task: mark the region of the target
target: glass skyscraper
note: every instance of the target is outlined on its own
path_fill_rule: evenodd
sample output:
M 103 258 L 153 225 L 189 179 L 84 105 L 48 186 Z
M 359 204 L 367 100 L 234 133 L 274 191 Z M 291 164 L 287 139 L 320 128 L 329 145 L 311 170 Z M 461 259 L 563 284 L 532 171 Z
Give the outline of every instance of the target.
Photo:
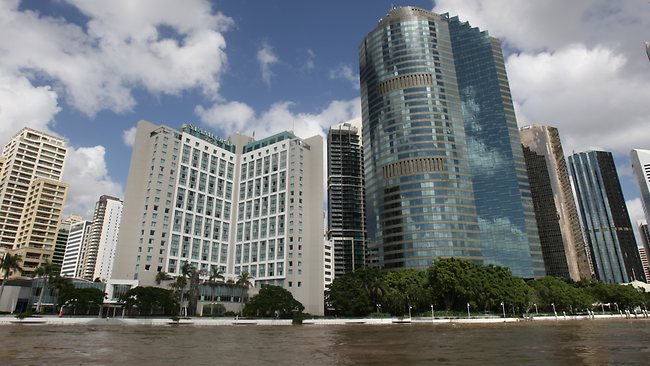
M 380 265 L 387 269 L 427 267 L 436 257 L 459 257 L 481 263 L 507 266 L 518 276 L 529 278 L 544 275 L 544 268 L 523 156 L 499 41 L 459 20 L 412 7 L 393 9 L 364 40 L 359 49 L 366 180 L 366 198 L 368 225 L 368 241 Z
M 360 130 L 356 125 L 361 124 L 358 119 L 331 127 L 328 133 L 327 155 L 328 159 L 327 175 L 328 211 L 328 219 L 327 238 L 333 248 L 333 270 L 335 278 L 365 266 L 365 230 L 363 151 Z M 328 264 L 326 262 L 325 267 L 327 275 Z
M 612 155 L 609 151 L 589 151 L 574 154 L 568 158 L 572 178 L 575 189 L 586 242 L 589 246 L 596 278 L 602 282 L 611 283 L 625 283 L 634 280 L 644 280 L 644 275 L 632 227 Z

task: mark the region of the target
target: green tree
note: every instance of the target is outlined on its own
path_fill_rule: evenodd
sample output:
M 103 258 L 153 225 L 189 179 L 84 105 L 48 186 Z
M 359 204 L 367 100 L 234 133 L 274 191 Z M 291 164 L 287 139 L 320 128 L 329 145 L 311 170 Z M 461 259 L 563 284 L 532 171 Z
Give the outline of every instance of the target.
M 61 294 L 66 290 L 74 288 L 73 282 L 70 278 L 62 277 L 57 274 L 50 280 L 50 286 L 52 287 L 54 296 L 57 297 L 59 307 L 64 303 Z
M 156 284 L 159 285 L 163 282 L 168 281 L 173 279 L 167 272 L 163 271 L 158 271 L 160 272 L 157 272 L 155 279 Z
M 528 282 L 528 284 L 535 292 L 536 301 L 540 308 L 551 311 L 554 303 L 556 311 L 562 310 L 569 311 L 573 309 L 581 309 L 590 307 L 593 300 L 584 290 L 566 282 L 562 279 L 550 276 L 545 276 Z
M 99 308 L 103 303 L 106 294 L 101 290 L 97 288 L 72 288 L 68 288 L 63 291 L 60 297 L 60 301 L 67 307 L 72 307 L 74 315 L 78 312 L 81 313 L 89 314 L 91 310 Z
M 344 316 L 364 316 L 372 312 L 375 307 L 380 302 L 373 302 L 370 293 L 362 280 L 356 271 L 335 278 L 326 291 L 326 302 L 333 306 L 337 314 Z
M 245 271 L 239 274 L 237 279 L 236 284 L 240 289 L 240 301 L 244 303 L 244 291 L 252 286 L 252 282 L 253 278 L 250 274 L 250 273 Z
M 212 301 L 215 301 L 215 290 L 217 286 L 223 282 L 225 278 L 223 273 L 218 266 L 214 265 L 210 269 L 209 277 L 206 283 L 211 289 L 211 297 Z M 214 316 L 213 315 L 214 306 L 210 306 L 210 316 Z
M 465 260 L 461 260 L 453 258 L 436 260 L 427 270 L 427 275 L 431 288 L 433 298 L 437 305 L 441 305 L 450 310 L 453 309 L 460 310 L 464 309 L 466 303 L 472 302 L 476 303 L 476 299 L 480 298 L 480 289 L 481 283 L 477 281 L 477 277 L 475 274 L 478 270 L 478 265 Z
M 251 298 L 249 302 L 245 306 L 243 312 L 244 316 L 272 317 L 289 318 L 294 314 L 301 314 L 305 307 L 298 301 L 294 299 L 291 293 L 287 290 L 279 286 L 269 285 L 263 285 L 258 294 Z
M 11 255 L 13 254 L 6 253 L 0 261 L 0 269 L 3 273 L 3 279 L 2 284 L 0 287 L 0 298 L 1 298 L 7 281 L 9 277 L 12 272 L 18 272 L 18 273 L 22 272 L 22 267 L 19 265 L 22 260 L 21 256 L 17 254 Z
M 126 309 L 130 310 L 137 307 L 139 315 L 159 315 L 174 316 L 178 314 L 179 306 L 178 298 L 172 291 L 157 287 L 134 287 L 120 297 L 120 301 L 125 304 Z
M 42 279 L 43 285 L 41 289 L 38 301 L 36 305 L 36 314 L 41 312 L 43 298 L 45 293 L 49 290 L 49 286 L 54 276 L 58 274 L 60 270 L 59 267 L 48 261 L 39 266 L 34 272 L 33 276 L 37 277 Z
M 407 313 L 410 306 L 421 311 L 428 309 L 431 303 L 431 293 L 425 273 L 414 269 L 406 269 L 389 272 L 384 277 L 384 281 L 386 292 L 383 298 L 382 309 L 394 315 L 402 315 Z

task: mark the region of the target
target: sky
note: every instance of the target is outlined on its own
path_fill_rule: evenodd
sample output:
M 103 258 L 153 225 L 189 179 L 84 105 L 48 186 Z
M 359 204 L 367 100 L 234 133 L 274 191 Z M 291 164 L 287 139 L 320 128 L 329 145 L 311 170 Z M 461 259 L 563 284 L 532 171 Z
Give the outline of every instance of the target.
M 650 65 L 643 44 L 650 39 L 650 4 L 644 0 L 611 1 L 607 0 L 539 0 L 339 1 L 315 2 L 280 0 L 275 1 L 131 0 L 94 1 L 74 0 L 0 0 L 0 145 L 26 126 L 67 138 L 70 149 L 63 180 L 71 184 L 65 212 L 90 217 L 95 203 L 103 193 L 123 198 L 136 122 L 143 119 L 177 128 L 188 122 L 225 137 L 236 131 L 261 137 L 288 129 L 303 137 L 326 133 L 329 126 L 360 116 L 358 69 L 358 46 L 363 38 L 392 7 L 411 5 L 441 13 L 449 12 L 501 39 L 519 126 L 537 123 L 558 127 L 566 154 L 592 149 L 613 151 L 633 224 L 644 215 L 629 160 L 631 148 L 650 149 Z

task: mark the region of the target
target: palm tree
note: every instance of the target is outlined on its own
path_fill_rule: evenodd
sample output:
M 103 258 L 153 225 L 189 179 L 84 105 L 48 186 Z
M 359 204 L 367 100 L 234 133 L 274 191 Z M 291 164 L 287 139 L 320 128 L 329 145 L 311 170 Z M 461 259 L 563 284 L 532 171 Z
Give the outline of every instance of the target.
M 22 268 L 19 264 L 22 260 L 21 256 L 17 254 L 11 255 L 13 254 L 6 253 L 0 261 L 0 269 L 3 273 L 3 280 L 2 284 L 0 288 L 0 298 L 2 298 L 2 294 L 4 290 L 5 285 L 11 272 L 21 272 Z
M 161 271 L 156 274 L 155 281 L 157 285 L 160 285 L 163 281 L 167 281 L 172 279 L 172 278 L 168 273 L 164 271 Z
M 236 284 L 241 287 L 241 292 L 240 301 L 243 302 L 243 299 L 244 289 L 248 289 L 252 284 L 253 277 L 249 274 L 251 273 L 245 271 L 239 274 Z
M 181 308 L 179 314 L 183 314 L 182 313 L 183 300 L 184 290 L 187 284 L 187 280 L 186 277 L 182 276 L 177 276 L 173 282 L 169 284 L 169 287 L 173 289 L 178 294 L 179 298 L 179 303 Z
M 225 277 L 223 273 L 217 265 L 212 265 L 210 271 L 209 278 L 207 284 L 211 289 L 211 296 L 213 303 L 214 301 L 215 293 L 215 289 L 219 283 L 222 283 Z M 211 305 L 210 310 L 210 314 L 212 318 L 213 315 L 213 306 Z
M 36 308 L 36 312 L 39 313 L 41 312 L 42 303 L 44 294 L 48 289 L 49 285 L 52 281 L 54 275 L 58 273 L 58 266 L 54 265 L 49 261 L 42 264 L 34 271 L 33 276 L 36 277 L 41 277 L 43 280 L 43 285 L 40 293 L 38 302 Z

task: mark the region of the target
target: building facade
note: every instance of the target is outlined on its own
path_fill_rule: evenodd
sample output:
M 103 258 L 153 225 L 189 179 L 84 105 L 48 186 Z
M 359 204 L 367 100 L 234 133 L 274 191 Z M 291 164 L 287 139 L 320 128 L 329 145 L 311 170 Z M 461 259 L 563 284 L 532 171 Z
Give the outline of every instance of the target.
M 645 215 L 646 221 L 650 223 L 650 150 L 632 149 L 630 155 L 632 165 L 632 168 L 637 179 L 637 181 L 641 195 L 641 199 Z
M 644 277 L 638 250 L 613 158 L 611 152 L 599 151 L 589 151 L 573 154 L 568 159 L 571 176 L 575 191 L 585 239 L 590 249 L 591 259 L 596 279 L 608 283 L 627 283 L 637 279 L 643 281 Z
M 42 264 L 52 260 L 60 220 L 67 191 L 67 185 L 60 182 L 67 153 L 64 139 L 28 128 L 23 128 L 4 146 L 0 171 L 0 247 L 3 252 L 11 251 L 22 256 L 22 275 L 29 276 Z
M 87 245 L 83 251 L 82 258 L 82 278 L 89 280 L 94 280 L 98 278 L 103 281 L 107 280 L 111 277 L 121 218 L 123 203 L 119 198 L 104 195 L 100 197 L 95 206 L 90 234 Z
M 327 176 L 328 211 L 327 238 L 332 251 L 332 264 L 326 263 L 326 272 L 328 265 L 333 267 L 333 278 L 352 272 L 365 265 L 365 242 L 366 232 L 364 176 L 363 163 L 363 148 L 361 142 L 361 120 L 357 119 L 331 127 L 328 133 L 327 155 L 328 159 Z
M 77 278 L 81 278 L 83 275 L 83 254 L 89 240 L 92 223 L 91 221 L 82 220 L 71 223 L 68 235 L 68 239 L 63 260 L 60 273 L 62 277 Z
M 410 268 L 427 268 L 436 257 L 465 258 L 480 263 L 507 266 L 517 276 L 528 278 L 544 275 L 544 265 L 515 117 L 499 41 L 459 20 L 412 7 L 405 7 L 392 10 L 364 40 L 359 49 L 365 162 L 368 244 L 372 253 L 376 253 L 378 265 L 387 269 Z
M 571 186 L 567 167 L 558 130 L 554 127 L 539 125 L 534 125 L 520 128 L 521 141 L 524 147 L 524 152 L 543 255 L 547 274 L 576 281 L 592 278 L 589 253 L 583 239 L 578 215 Z
M 157 272 L 163 271 L 179 276 L 182 264 L 188 262 L 200 270 L 208 271 L 215 266 L 232 279 L 246 272 L 254 278 L 256 288 L 266 283 L 283 286 L 313 314 L 322 314 L 324 283 L 323 277 L 322 166 L 322 137 L 300 139 L 287 131 L 258 141 L 237 134 L 226 140 L 189 125 L 183 125 L 180 131 L 140 120 L 136 133 L 112 278 L 138 280 L 141 285 L 154 285 Z

